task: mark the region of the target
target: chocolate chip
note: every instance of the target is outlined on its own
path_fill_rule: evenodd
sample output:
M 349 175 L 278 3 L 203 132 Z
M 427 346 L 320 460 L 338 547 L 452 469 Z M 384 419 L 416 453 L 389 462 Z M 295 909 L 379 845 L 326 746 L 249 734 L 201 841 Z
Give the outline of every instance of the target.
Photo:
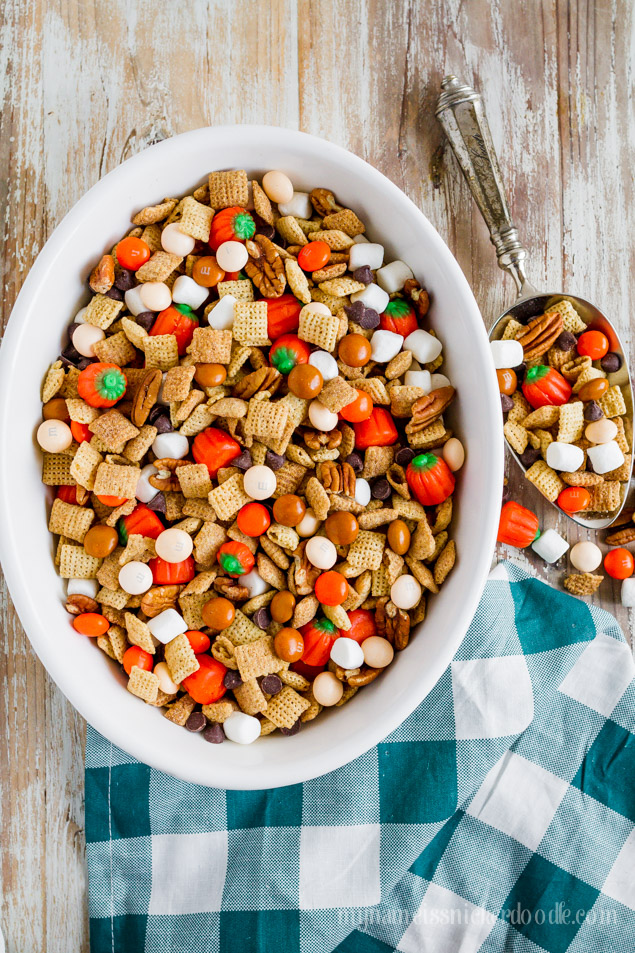
M 501 393 L 500 397 L 501 401 L 501 405 L 503 413 L 507 413 L 511 410 L 514 405 L 513 401 L 510 396 Z
M 285 464 L 286 460 L 284 455 L 277 454 L 267 449 L 265 457 L 265 464 L 275 471 L 281 468 Z
M 604 414 L 600 406 L 597 402 L 592 400 L 585 404 L 584 411 L 584 419 L 590 422 L 600 420 L 604 415 Z
M 374 310 L 366 307 L 363 317 L 359 323 L 361 328 L 367 330 L 371 330 L 377 328 L 380 323 L 380 315 Z
M 280 727 L 281 734 L 285 736 L 291 736 L 296 734 L 300 731 L 301 725 L 300 719 L 298 719 L 291 728 Z
M 524 467 L 527 468 L 531 467 L 541 456 L 541 450 L 528 446 L 524 452 L 519 455 L 519 459 Z
M 93 363 L 91 359 L 84 357 L 78 362 L 77 366 L 78 370 L 82 371 L 92 363 Z
M 572 350 L 577 345 L 577 339 L 572 333 L 566 330 L 563 330 L 555 341 L 555 347 L 561 350 L 566 351 Z
M 231 465 L 236 467 L 242 470 L 248 470 L 252 465 L 252 460 L 250 452 L 247 450 L 243 450 L 243 452 L 236 458 L 231 461 Z
M 269 239 L 273 239 L 275 232 L 274 226 L 267 223 L 259 216 L 255 212 L 251 212 L 252 218 L 254 219 L 256 226 L 256 231 L 258 235 L 262 235 Z
M 617 352 L 608 352 L 601 360 L 601 368 L 607 373 L 614 373 L 622 366 L 622 358 Z
M 154 421 L 166 413 L 166 409 L 163 405 L 159 404 L 155 404 L 151 410 L 148 416 L 147 421 L 148 424 L 154 424 Z
M 124 269 L 115 277 L 114 286 L 124 292 L 134 287 L 135 283 L 133 272 Z
M 507 485 L 503 485 L 502 498 L 502 503 L 509 501 L 510 497 L 510 491 Z
M 229 669 L 224 676 L 223 681 L 224 686 L 229 690 L 236 688 L 243 684 L 242 679 L 237 671 Z
M 272 623 L 272 617 L 269 611 L 266 607 L 259 607 L 253 615 L 252 620 L 259 628 L 265 630 Z
M 353 280 L 367 285 L 373 282 L 373 275 L 371 269 L 367 264 L 358 268 L 353 271 Z
M 397 464 L 405 467 L 411 462 L 415 455 L 415 452 L 409 447 L 404 447 L 397 451 L 395 457 L 395 461 Z
M 274 695 L 280 692 L 283 686 L 282 680 L 275 674 L 270 674 L 263 677 L 260 683 L 260 686 L 263 692 L 270 695 Z
M 60 357 L 64 365 L 77 367 L 82 357 L 72 344 L 70 342 L 61 352 Z
M 221 744 L 225 739 L 225 734 L 221 724 L 217 723 L 214 723 L 207 726 L 202 733 L 202 738 L 206 741 L 213 744 Z
M 207 726 L 207 720 L 202 711 L 193 711 L 187 719 L 185 726 L 190 732 L 200 732 Z
M 527 365 L 523 362 L 512 369 L 516 375 L 518 383 L 519 385 L 524 381 L 527 369 Z
M 155 323 L 157 316 L 154 312 L 148 311 L 139 313 L 136 317 L 136 323 L 145 330 L 149 332 Z
M 362 301 L 358 300 L 344 307 L 344 311 L 350 319 L 364 329 L 374 329 L 379 325 L 380 321 L 378 313 L 372 309 L 365 306 Z
M 374 499 L 385 500 L 391 496 L 392 489 L 388 481 L 382 478 L 375 481 L 372 486 L 371 490 L 371 494 Z
M 363 460 L 359 453 L 353 452 L 347 456 L 345 462 L 349 464 L 353 469 L 355 473 L 359 473 L 363 471 L 364 467 Z
M 159 434 L 172 432 L 174 428 L 168 416 L 164 414 L 160 414 L 155 420 L 153 424 L 156 428 Z
M 105 296 L 115 300 L 122 301 L 124 300 L 124 292 L 119 289 L 113 285 L 106 293 L 105 291 Z
M 149 509 L 159 514 L 166 515 L 166 501 L 163 492 L 159 492 L 152 500 L 145 504 Z

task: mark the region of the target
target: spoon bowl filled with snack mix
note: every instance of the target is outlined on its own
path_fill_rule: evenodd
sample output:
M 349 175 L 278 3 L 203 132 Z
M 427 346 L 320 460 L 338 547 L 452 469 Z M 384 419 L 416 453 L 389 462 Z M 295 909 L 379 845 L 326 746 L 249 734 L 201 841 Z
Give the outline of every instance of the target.
M 155 145 L 106 176 L 68 214 L 38 257 L 15 306 L 0 356 L 2 561 L 16 606 L 35 650 L 70 701 L 110 743 L 154 767 L 198 784 L 239 789 L 279 787 L 324 774 L 364 753 L 405 719 L 441 677 L 471 621 L 488 572 L 500 506 L 502 463 L 500 410 L 490 351 L 477 306 L 459 267 L 429 222 L 399 189 L 360 159 L 330 143 L 284 129 L 241 126 L 198 130 Z M 122 757 L 106 743 L 104 758 Z
M 513 277 L 518 289 L 518 299 L 500 317 L 489 332 L 505 421 L 504 432 L 507 444 L 527 479 L 555 506 L 580 525 L 597 530 L 611 525 L 618 517 L 626 501 L 633 464 L 632 432 L 633 394 L 626 353 L 614 326 L 598 308 L 581 297 L 560 293 L 538 293 L 525 276 L 526 253 L 510 217 L 495 151 L 480 94 L 451 75 L 444 80 L 436 111 L 495 244 L 499 265 Z

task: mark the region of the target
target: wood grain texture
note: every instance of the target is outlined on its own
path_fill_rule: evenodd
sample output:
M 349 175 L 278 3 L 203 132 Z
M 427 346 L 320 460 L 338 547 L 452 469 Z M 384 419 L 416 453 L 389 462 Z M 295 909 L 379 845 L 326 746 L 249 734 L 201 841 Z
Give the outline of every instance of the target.
M 512 283 L 498 269 L 487 233 L 432 113 L 442 77 L 452 71 L 476 85 L 483 93 L 515 220 L 530 254 L 530 276 L 538 287 L 569 290 L 594 300 L 615 321 L 632 350 L 630 280 L 634 265 L 632 58 L 633 6 L 628 0 L 425 0 L 261 0 L 194 0 L 153 4 L 147 0 L 5 0 L 0 15 L 0 66 L 2 105 L 0 120 L 0 198 L 3 208 L 2 286 L 4 323 L 28 269 L 52 229 L 86 190 L 118 163 L 155 141 L 209 123 L 268 122 L 316 133 L 354 150 L 394 180 L 423 209 L 459 259 L 489 326 L 513 298 Z M 11 953 L 67 953 L 88 950 L 83 827 L 83 725 L 35 659 L 5 591 L 0 602 L 5 638 L 0 664 L 2 719 L 0 734 L 0 922 Z M 547 505 L 507 462 L 512 494 L 540 513 L 541 525 L 554 527 L 572 542 L 587 535 Z M 594 602 L 616 612 L 626 631 L 633 620 L 619 607 L 619 589 L 605 581 Z M 504 552 L 554 583 L 562 576 L 537 558 Z

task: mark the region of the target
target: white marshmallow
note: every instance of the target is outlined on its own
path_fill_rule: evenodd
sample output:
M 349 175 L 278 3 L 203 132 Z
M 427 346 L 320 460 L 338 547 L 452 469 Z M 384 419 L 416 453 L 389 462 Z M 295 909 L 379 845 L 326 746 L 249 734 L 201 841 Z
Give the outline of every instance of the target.
M 319 350 L 311 353 L 308 363 L 318 369 L 321 373 L 324 382 L 337 378 L 339 374 L 339 369 L 335 358 L 327 352 Z
M 188 438 L 184 435 L 174 431 L 157 435 L 152 445 L 152 451 L 158 459 L 168 458 L 177 459 L 181 459 L 185 457 L 189 451 L 189 445 Z
M 83 579 L 69 578 L 67 584 L 67 593 L 69 596 L 74 594 L 85 595 L 94 599 L 97 594 L 99 587 L 97 581 L 94 579 Z
M 158 489 L 150 484 L 149 480 L 150 476 L 155 476 L 158 472 L 157 468 L 152 464 L 147 464 L 140 472 L 135 495 L 138 500 L 143 503 L 149 503 L 159 493 Z
M 235 307 L 237 300 L 232 294 L 227 294 L 220 298 L 218 302 L 215 306 L 209 313 L 208 318 L 210 327 L 217 330 L 232 330 L 235 318 Z
M 406 280 L 414 278 L 413 273 L 409 266 L 404 262 L 400 260 L 395 260 L 379 269 L 376 276 L 378 285 L 385 291 L 390 294 L 400 291 L 404 287 Z
M 172 289 L 172 294 L 173 302 L 187 305 L 194 310 L 198 309 L 207 299 L 210 289 L 197 284 L 192 278 L 185 275 L 181 275 L 176 280 Z
M 621 602 L 623 607 L 630 608 L 635 607 L 635 576 L 623 580 L 621 588 Z
M 381 244 L 368 242 L 355 239 L 355 243 L 349 248 L 349 270 L 353 271 L 359 267 L 368 266 L 375 271 L 382 266 L 384 257 L 384 248 Z
M 409 370 L 405 372 L 404 382 L 406 386 L 415 386 L 421 388 L 426 395 L 432 390 L 432 376 L 428 370 Z
M 569 548 L 568 542 L 553 529 L 548 529 L 543 533 L 531 544 L 531 548 L 544 560 L 550 564 L 556 562 Z
M 434 361 L 440 354 L 442 350 L 442 343 L 435 337 L 423 329 L 417 329 L 407 336 L 404 340 L 403 344 L 404 350 L 410 350 L 413 354 L 417 361 L 423 364 Z
M 371 356 L 372 360 L 382 363 L 387 363 L 401 351 L 404 340 L 400 334 L 382 329 L 374 332 L 371 341 Z
M 490 346 L 495 368 L 499 369 L 512 368 L 517 366 L 523 362 L 524 353 L 522 345 L 517 340 L 501 340 L 499 341 L 491 341 Z
M 556 470 L 567 471 L 576 471 L 584 464 L 584 453 L 582 449 L 572 444 L 554 441 L 547 447 L 546 459 L 547 465 Z
M 371 489 L 370 485 L 366 479 L 359 477 L 356 479 L 355 490 L 355 494 L 354 498 L 357 503 L 365 507 L 370 502 L 371 496 Z
M 148 620 L 147 624 L 153 637 L 157 639 L 160 643 L 166 644 L 181 634 L 189 630 L 187 624 L 179 612 L 172 608 L 165 610 L 155 617 Z
M 624 463 L 624 455 L 618 444 L 613 440 L 603 444 L 594 446 L 588 448 L 587 453 L 595 472 L 600 475 L 606 473 L 619 467 Z
M 291 200 L 285 203 L 279 203 L 278 206 L 279 211 L 282 216 L 294 216 L 306 220 L 311 218 L 313 214 L 313 209 L 309 193 L 298 191 L 294 191 Z
M 184 258 L 192 252 L 195 246 L 195 239 L 182 231 L 177 222 L 166 225 L 161 232 L 161 244 L 163 249 L 167 252 Z
M 380 315 L 385 309 L 390 299 L 388 294 L 376 284 L 371 283 L 363 290 L 355 293 L 351 295 L 351 303 L 360 300 L 367 307 L 373 309 Z
M 331 649 L 330 657 L 333 662 L 345 669 L 352 669 L 360 667 L 364 661 L 364 653 L 360 644 L 352 638 L 342 636 L 335 640 Z
M 433 373 L 431 376 L 431 390 L 435 390 L 447 386 L 452 386 L 450 379 L 446 375 L 437 373 Z
M 258 573 L 255 569 L 248 573 L 240 576 L 238 584 L 247 588 L 249 593 L 249 599 L 258 596 L 268 591 L 271 587 Z
M 253 716 L 245 714 L 244 712 L 234 711 L 225 721 L 222 726 L 228 740 L 232 741 L 239 744 L 249 744 L 253 742 L 260 736 L 261 728 L 259 720 Z
M 125 291 L 124 297 L 125 305 L 134 317 L 147 310 L 141 299 L 141 292 L 142 284 Z

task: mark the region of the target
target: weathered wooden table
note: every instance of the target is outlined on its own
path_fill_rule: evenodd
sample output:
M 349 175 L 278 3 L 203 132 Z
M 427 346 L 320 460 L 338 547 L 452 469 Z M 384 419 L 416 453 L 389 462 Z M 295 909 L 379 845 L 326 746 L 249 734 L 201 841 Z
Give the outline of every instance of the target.
M 498 270 L 488 235 L 433 116 L 442 76 L 452 71 L 482 90 L 516 221 L 531 255 L 530 275 L 537 287 L 563 287 L 595 301 L 613 319 L 629 345 L 632 304 L 630 278 L 635 266 L 632 144 L 634 135 L 628 48 L 633 29 L 633 4 L 627 0 L 524 0 L 365 0 L 198 0 L 151 3 L 147 0 L 4 0 L 0 54 L 4 77 L 0 143 L 0 191 L 4 216 L 2 263 L 3 315 L 5 322 L 25 275 L 50 232 L 83 193 L 113 166 L 159 139 L 207 124 L 262 122 L 302 129 L 342 144 L 367 159 L 401 186 L 429 217 L 459 259 L 489 325 L 513 296 L 511 281 Z M 83 723 L 54 686 L 32 652 L 5 590 L 2 596 L 4 648 L 0 662 L 2 721 L 0 732 L 0 922 L 11 953 L 71 953 L 88 950 L 83 825 Z M 572 541 L 587 535 L 546 505 L 507 460 L 512 494 L 540 513 L 542 525 L 555 527 Z M 605 580 L 594 601 L 616 613 L 626 631 L 631 621 L 619 606 L 619 589 Z M 528 556 L 538 574 L 556 584 L 562 572 Z

